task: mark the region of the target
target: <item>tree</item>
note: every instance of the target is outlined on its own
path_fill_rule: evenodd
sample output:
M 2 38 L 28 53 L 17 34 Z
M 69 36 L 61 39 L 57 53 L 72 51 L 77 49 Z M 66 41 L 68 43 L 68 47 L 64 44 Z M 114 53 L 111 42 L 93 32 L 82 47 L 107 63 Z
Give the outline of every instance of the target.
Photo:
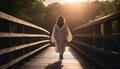
M 10 15 L 11 15 L 24 20 L 35 24 L 40 26 L 44 24 L 43 23 L 45 18 L 45 12 L 44 14 L 45 10 L 45 7 L 43 3 L 43 0 L 0 0 L 0 11 L 2 11 L 9 14 Z

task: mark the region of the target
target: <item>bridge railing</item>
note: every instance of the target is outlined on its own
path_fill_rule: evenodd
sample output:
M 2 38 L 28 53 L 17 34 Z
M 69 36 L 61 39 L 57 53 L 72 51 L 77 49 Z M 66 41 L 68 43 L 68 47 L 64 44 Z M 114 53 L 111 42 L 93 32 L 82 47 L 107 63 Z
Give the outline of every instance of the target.
M 50 45 L 49 40 L 49 36 L 50 38 L 49 34 L 51 34 L 46 30 L 40 27 L 25 21 L 9 15 L 5 13 L 1 12 L 0 13 L 0 69 L 4 69 L 12 67 L 14 65 L 15 65 L 21 61 L 26 58 L 30 58 L 31 56 L 32 55 L 49 46 Z
M 71 46 L 74 48 L 83 55 L 87 57 L 89 60 L 93 60 L 90 62 L 94 62 L 102 67 L 106 68 L 107 69 L 113 69 L 111 68 L 119 69 L 120 67 L 120 12 L 116 12 L 118 13 L 111 14 L 104 17 L 100 18 L 88 23 L 82 25 L 77 27 L 72 30 L 73 36 L 74 37 L 72 43 L 71 41 Z M 98 69 L 98 68 L 103 69 L 103 68 L 98 67 L 97 69 Z

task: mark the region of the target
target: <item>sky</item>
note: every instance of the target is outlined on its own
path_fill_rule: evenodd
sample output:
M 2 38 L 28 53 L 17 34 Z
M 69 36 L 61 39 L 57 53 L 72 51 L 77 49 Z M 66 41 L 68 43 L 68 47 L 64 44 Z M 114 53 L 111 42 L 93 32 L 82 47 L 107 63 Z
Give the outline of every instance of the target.
M 46 5 L 51 4 L 49 3 L 60 2 L 61 4 L 65 3 L 69 2 L 67 3 L 78 2 L 87 1 L 89 0 L 45 0 L 44 3 Z

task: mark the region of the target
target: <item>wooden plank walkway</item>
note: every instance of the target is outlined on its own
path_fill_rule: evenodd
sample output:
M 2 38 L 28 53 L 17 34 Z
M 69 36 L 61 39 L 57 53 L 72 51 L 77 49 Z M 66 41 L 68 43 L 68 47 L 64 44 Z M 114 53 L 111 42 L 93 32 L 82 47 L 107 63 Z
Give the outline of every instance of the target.
M 93 65 L 89 65 L 89 63 L 88 63 L 82 58 L 73 50 L 69 47 L 66 47 L 66 52 L 64 54 L 64 60 L 63 58 L 62 62 L 58 61 L 59 54 L 55 52 L 55 47 L 50 47 L 48 48 L 43 51 L 38 55 L 26 63 L 19 67 L 19 69 L 94 69 L 94 66 Z

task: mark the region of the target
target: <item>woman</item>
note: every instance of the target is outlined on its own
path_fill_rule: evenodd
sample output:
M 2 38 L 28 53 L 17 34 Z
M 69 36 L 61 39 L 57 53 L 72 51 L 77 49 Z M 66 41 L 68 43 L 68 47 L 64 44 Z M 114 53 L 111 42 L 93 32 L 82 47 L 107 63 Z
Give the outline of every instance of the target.
M 65 50 L 66 39 L 69 43 L 72 39 L 72 36 L 70 31 L 66 23 L 65 22 L 65 18 L 64 20 L 63 16 L 60 16 L 57 21 L 53 28 L 53 31 L 51 37 L 51 42 L 53 42 L 54 43 L 55 41 L 55 48 L 57 53 L 58 51 L 59 55 L 59 59 L 62 60 L 63 58 L 63 54 Z

